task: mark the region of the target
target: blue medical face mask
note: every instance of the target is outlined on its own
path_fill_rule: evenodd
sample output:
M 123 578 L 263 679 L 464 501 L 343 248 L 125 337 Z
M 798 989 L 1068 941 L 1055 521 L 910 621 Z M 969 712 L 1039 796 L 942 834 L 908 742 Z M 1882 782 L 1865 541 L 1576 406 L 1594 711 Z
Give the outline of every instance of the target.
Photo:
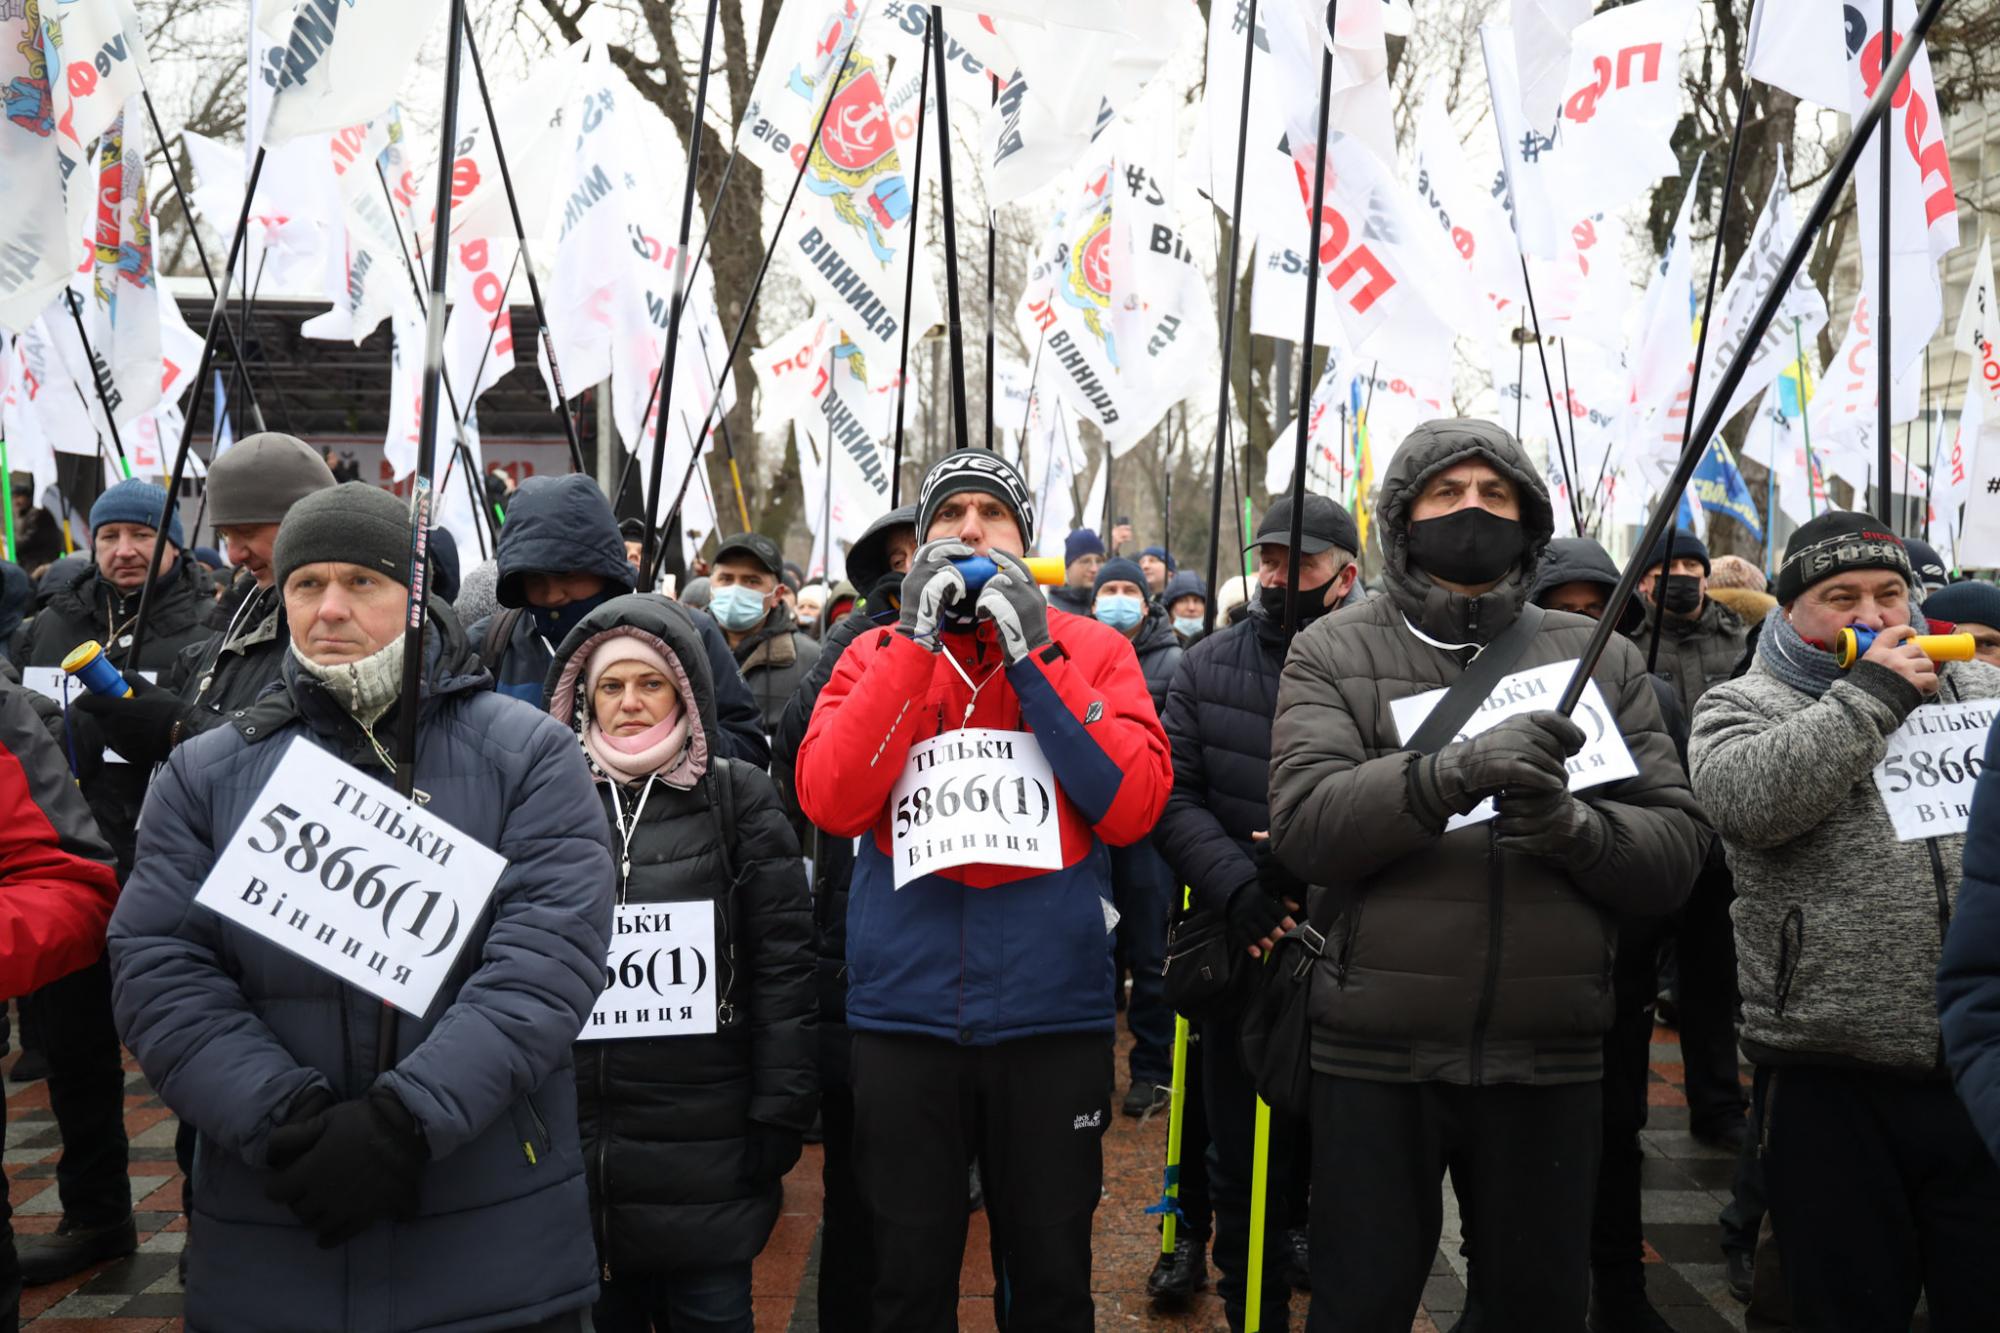
M 752 629 L 762 622 L 769 610 L 761 593 L 740 585 L 712 588 L 709 610 L 723 628 L 736 632 L 744 632 Z
M 1106 594 L 1098 598 L 1095 604 L 1095 616 L 1103 623 L 1122 632 L 1130 630 L 1140 622 L 1144 613 L 1143 601 L 1137 596 Z
M 1175 630 L 1184 637 L 1193 638 L 1199 636 L 1203 631 L 1204 621 L 1201 616 L 1195 617 L 1174 617 L 1173 624 Z

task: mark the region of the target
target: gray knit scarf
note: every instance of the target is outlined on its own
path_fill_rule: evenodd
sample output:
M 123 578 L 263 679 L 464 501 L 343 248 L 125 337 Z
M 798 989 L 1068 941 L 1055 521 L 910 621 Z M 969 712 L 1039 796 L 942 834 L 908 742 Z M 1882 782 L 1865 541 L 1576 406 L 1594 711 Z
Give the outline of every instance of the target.
M 1773 675 L 1786 684 L 1816 699 L 1848 673 L 1836 664 L 1833 653 L 1808 643 L 1797 633 L 1781 607 L 1774 607 L 1765 617 L 1759 635 L 1757 657 Z M 1911 623 L 1920 627 L 1926 625 L 1920 603 L 1911 598 Z

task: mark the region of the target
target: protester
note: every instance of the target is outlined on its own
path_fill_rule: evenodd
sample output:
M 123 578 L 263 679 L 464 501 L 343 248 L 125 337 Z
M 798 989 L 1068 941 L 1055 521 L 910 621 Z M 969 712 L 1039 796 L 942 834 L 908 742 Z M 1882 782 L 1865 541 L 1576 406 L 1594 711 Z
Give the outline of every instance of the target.
M 1093 1327 L 1091 1228 L 1102 1185 L 1101 1137 L 1111 1115 L 1113 1004 L 1105 845 L 1130 844 L 1153 827 L 1172 781 L 1165 742 L 1131 648 L 1113 629 L 1048 606 L 1019 556 L 1033 545 L 1033 509 L 1022 477 L 994 453 L 963 449 L 934 464 L 918 492 L 920 548 L 903 583 L 896 629 L 871 629 L 848 646 L 819 698 L 797 761 L 803 812 L 830 836 L 859 839 L 847 924 L 858 1176 L 874 1213 L 878 1263 L 873 1326 L 881 1331 L 952 1326 L 967 1224 L 966 1171 L 976 1155 L 982 1166 L 1009 1327 L 1057 1331 Z M 967 726 L 1018 732 L 1016 758 L 992 757 L 1027 790 L 1030 741 L 1055 775 L 1047 819 L 1060 830 L 1060 869 L 1029 869 L 1003 847 L 1004 860 L 954 865 L 895 887 L 892 861 L 919 853 L 922 834 L 898 840 L 894 788 L 914 767 L 913 746 Z M 1002 567 L 972 597 L 953 559 L 985 554 Z
M 1205 634 L 1205 615 L 1209 600 L 1205 584 L 1199 575 L 1189 569 L 1175 574 L 1168 582 L 1160 600 L 1170 619 L 1174 630 L 1184 646 L 1190 646 Z
M 1458 1183 L 1468 1243 L 1489 1274 L 1483 1305 L 1500 1327 L 1578 1328 L 1586 1319 L 1590 1222 L 1598 1153 L 1602 1034 L 1610 1024 L 1613 913 L 1664 913 L 1684 898 L 1707 841 L 1635 648 L 1613 638 L 1594 673 L 1638 769 L 1633 778 L 1571 794 L 1565 762 L 1587 739 L 1575 722 L 1550 710 L 1516 715 L 1427 755 L 1408 750 L 1391 719 L 1391 702 L 1452 685 L 1471 654 L 1509 629 L 1521 610 L 1554 518 L 1538 471 L 1512 436 L 1488 422 L 1432 421 L 1408 435 L 1384 473 L 1377 513 L 1388 593 L 1327 617 L 1295 640 L 1281 680 L 1273 733 L 1270 828 L 1275 855 L 1336 907 L 1312 988 L 1313 1327 L 1337 1330 L 1405 1327 L 1414 1317 L 1442 1225 L 1439 1181 L 1448 1163 Z M 1575 659 L 1592 633 L 1590 621 L 1548 612 L 1519 655 L 1517 671 Z M 1497 796 L 1491 826 L 1445 827 Z M 1295 910 L 1273 902 L 1262 915 L 1270 934 Z
M 1223 582 L 1215 600 L 1216 606 L 1215 625 L 1220 627 L 1235 623 L 1242 614 L 1256 585 L 1253 579 L 1243 575 L 1235 575 Z
M 1989 730 L 1965 839 L 1962 886 L 1943 946 L 1937 985 L 1940 1024 L 1945 1053 L 1956 1082 L 1957 1093 L 1991 1156 L 2000 1160 L 2000 1023 L 2000 923 L 2000 850 L 1995 841 L 2000 819 L 1995 807 L 2000 761 L 2000 731 Z M 1959 587 L 1986 585 L 1956 584 L 1925 600 L 1925 608 Z M 1964 1255 L 1963 1262 L 1984 1263 L 1984 1256 Z
M 1143 573 L 1148 602 L 1161 598 L 1169 578 L 1175 571 L 1175 564 L 1164 547 L 1155 545 L 1146 547 L 1138 558 L 1137 564 Z
M 454 613 L 460 623 L 468 626 L 488 617 L 500 609 L 497 599 L 498 567 L 497 559 L 490 557 L 462 572 L 458 597 L 453 600 Z
M 552 717 L 577 731 L 620 849 L 619 905 L 665 904 L 713 914 L 717 972 L 695 1002 L 712 1013 L 714 1032 L 577 1043 L 577 1087 L 602 1286 L 592 1320 L 597 1333 L 644 1333 L 652 1329 L 751 1330 L 751 1266 L 778 1218 L 782 1177 L 798 1158 L 816 1098 L 811 909 L 799 851 L 770 779 L 759 768 L 715 754 L 717 728 L 708 659 L 691 614 L 663 596 L 627 595 L 601 605 L 574 628 L 557 650 L 545 700 Z
M 467 637 L 493 674 L 498 692 L 539 705 L 555 645 L 592 610 L 613 597 L 634 591 L 638 571 L 624 557 L 624 545 L 608 501 L 589 477 L 574 473 L 556 477 L 531 477 L 516 493 L 499 538 L 497 598 L 502 610 L 467 627 Z M 695 617 L 709 655 L 715 684 L 723 754 L 763 767 L 768 761 L 768 746 L 755 703 L 737 673 L 726 641 L 711 619 Z
M 14 523 L 15 559 L 31 577 L 39 577 L 42 570 L 62 557 L 67 548 L 62 524 L 46 509 L 35 504 L 34 478 L 29 473 L 15 472 L 9 477 Z
M 823 628 L 821 617 L 829 596 L 828 586 L 824 583 L 810 583 L 800 589 L 797 598 L 796 614 L 801 627 L 810 637 L 818 639 Z
M 1165 1003 L 1163 971 L 1167 930 L 1175 893 L 1169 870 L 1148 841 L 1112 849 L 1111 862 L 1120 970 L 1131 969 L 1131 989 L 1125 1012 L 1134 1040 L 1128 1055 L 1129 1086 L 1120 1111 L 1130 1118 L 1165 1108 L 1172 1086 L 1173 1014 Z M 1131 641 L 1157 712 L 1164 708 L 1166 691 L 1179 666 L 1183 650 L 1164 613 L 1151 605 L 1141 566 L 1118 557 L 1101 565 L 1095 585 L 1094 616 Z
M 855 609 L 860 597 L 856 584 L 852 582 L 851 549 L 849 550 L 850 577 L 836 581 L 829 590 L 827 599 L 822 609 L 820 633 L 818 637 L 824 641 L 831 629 Z
M 30 1286 L 44 1285 L 106 1259 L 132 1253 L 137 1243 L 130 1185 L 122 1058 L 113 1017 L 109 966 L 101 959 L 22 999 L 23 1014 L 48 1062 L 50 1104 L 63 1144 L 56 1177 L 64 1215 L 55 1233 L 24 1240 L 19 1247 L 23 1280 Z M 166 496 L 162 487 L 134 478 L 107 488 L 91 509 L 93 557 L 54 585 L 47 604 L 18 634 L 23 666 L 54 667 L 85 641 L 96 640 L 135 691 L 177 708 L 171 689 L 149 688 L 141 672 L 166 676 L 182 650 L 207 638 L 208 577 L 192 559 L 184 559 L 185 543 L 178 514 L 170 514 L 139 661 L 131 658 L 133 633 Z M 77 685 L 63 737 L 98 829 L 112 848 L 122 883 L 133 866 L 135 830 L 150 775 L 147 763 L 105 762 L 106 738 L 93 696 Z
M 1223 625 L 1186 652 L 1168 690 L 1161 716 L 1172 746 L 1174 785 L 1153 838 L 1178 883 L 1190 886 L 1194 906 L 1226 922 L 1232 951 L 1248 954 L 1282 925 L 1288 900 L 1303 904 L 1303 884 L 1268 854 L 1271 737 L 1280 673 L 1297 630 L 1316 623 L 1347 598 L 1357 577 L 1358 530 L 1347 510 L 1328 497 L 1307 494 L 1303 510 L 1297 627 L 1286 629 L 1283 606 L 1291 551 L 1291 498 L 1283 497 L 1270 507 L 1255 531 L 1259 596 L 1235 624 Z M 1226 1318 L 1232 1331 L 1245 1327 L 1256 1094 L 1239 1056 L 1240 1013 L 1200 1023 L 1201 1097 L 1211 1144 L 1208 1185 L 1215 1213 L 1214 1256 Z M 1296 1179 L 1304 1165 L 1306 1127 L 1292 1116 L 1273 1113 L 1269 1149 L 1272 1188 L 1267 1197 L 1260 1319 L 1264 1330 L 1289 1328 L 1288 1246 L 1270 1242 L 1286 1234 L 1285 1182 Z M 1198 1230 L 1168 1281 L 1175 1289 L 1199 1285 L 1202 1272 Z
M 823 1202 L 816 1310 L 820 1333 L 868 1333 L 875 1268 L 872 1222 L 856 1178 L 854 1155 L 855 1108 L 846 1007 L 847 975 L 847 908 L 855 862 L 853 839 L 826 835 L 808 823 L 802 836 L 813 870 L 814 950 L 817 958 L 819 1058 L 823 1159 Z M 917 547 L 915 506 L 903 506 L 875 520 L 850 547 L 845 562 L 850 577 L 868 590 L 865 602 L 828 625 L 820 656 L 789 702 L 773 737 L 773 772 L 784 791 L 795 791 L 795 762 L 819 696 L 848 646 L 871 628 L 894 626 L 899 612 L 902 581 Z
M 677 598 L 683 605 L 693 610 L 708 611 L 712 592 L 710 580 L 705 574 L 690 579 Z
M 270 562 L 285 603 L 291 650 L 280 691 L 173 751 L 148 797 L 138 861 L 112 920 L 110 944 L 121 1032 L 164 1102 L 199 1131 L 199 1178 L 186 1299 L 192 1327 L 579 1330 L 597 1284 L 569 1051 L 604 982 L 615 884 L 604 820 L 575 740 L 541 711 L 499 696 L 447 607 L 429 613 L 413 781 L 427 815 L 505 859 L 498 882 L 427 1016 L 401 1015 L 394 1050 L 377 1050 L 383 1004 L 192 900 L 220 853 L 248 820 L 289 744 L 315 745 L 385 782 L 399 710 L 411 546 L 406 505 L 385 491 L 352 482 L 299 500 L 282 523 Z
M 1747 1101 L 1741 1086 L 1735 1024 L 1738 1001 L 1730 907 L 1734 894 L 1730 871 L 1719 844 L 1712 844 L 1702 872 L 1691 892 L 1671 938 L 1665 994 L 1671 1011 L 1662 1017 L 1679 1029 L 1692 1134 L 1704 1143 L 1737 1152 L 1745 1142 Z M 1680 692 L 1682 716 L 1692 719 L 1697 702 L 1710 687 L 1730 679 L 1745 650 L 1748 624 L 1708 593 L 1706 579 L 1712 565 L 1705 545 L 1690 532 L 1673 531 L 1654 546 L 1638 586 L 1650 604 L 1644 651 L 1653 659 L 1652 637 L 1659 637 L 1656 670 Z
M 1951 622 L 1957 632 L 1970 633 L 1975 639 L 1977 660 L 2000 667 L 2000 588 L 1988 582 L 1967 580 L 1925 594 L 1923 601 L 1924 614 L 1933 620 Z
M 1984 1258 L 2000 1240 L 2000 1173 L 1946 1079 L 1934 986 L 1958 886 L 1963 834 L 1901 841 L 1875 776 L 1890 737 L 1926 702 L 2000 698 L 2000 674 L 1981 663 L 1934 663 L 1908 640 L 1924 622 L 1905 545 L 1869 515 L 1834 510 L 1793 532 L 1775 585 L 1781 606 L 1765 622 L 1755 662 L 1743 677 L 1710 691 L 1695 714 L 1690 753 L 1695 788 L 1727 844 L 1739 891 L 1734 913 L 1743 1002 L 1743 1048 L 1753 1062 L 1769 1208 L 1796 1327 L 1833 1329 L 1906 1327 L 1922 1291 L 1937 1330 L 1983 1327 L 2000 1301 L 2000 1274 Z M 1840 630 L 1858 624 L 1879 635 L 1852 670 L 1840 669 L 1831 648 Z
M 70 775 L 69 767 L 32 704 L 32 694 L 0 677 L 0 922 L 4 922 L 6 947 L 0 949 L 0 995 L 15 996 L 46 990 L 65 976 L 98 963 L 117 887 L 113 859 Z M 16 1329 L 23 1283 L 7 1201 L 0 1197 L 0 1329 Z M 5 1035 L 4 1010 L 0 1010 L 0 1041 Z
M 645 534 L 645 521 L 638 517 L 629 517 L 619 521 L 618 526 L 621 537 L 624 543 L 627 561 L 636 568 L 642 563 Z
M 777 543 L 761 533 L 747 532 L 724 539 L 711 566 L 709 611 L 723 630 L 743 681 L 756 701 L 765 735 L 774 731 L 789 699 L 821 653 L 819 643 L 803 631 L 790 605 L 782 601 L 784 565 Z
M 1613 967 L 1614 1017 L 1604 1037 L 1601 1123 L 1602 1143 L 1591 1234 L 1591 1304 L 1588 1333 L 1668 1333 L 1671 1327 L 1650 1301 L 1645 1277 L 1640 1133 L 1648 1121 L 1651 1043 L 1657 987 L 1657 955 L 1669 921 L 1660 917 L 1624 915 L 1617 922 L 1617 952 Z M 1620 569 L 1600 544 L 1588 538 L 1551 539 L 1538 567 L 1529 599 L 1543 608 L 1603 619 L 1620 578 Z M 1658 675 L 1648 677 L 1667 732 L 1684 768 L 1688 728 L 1676 690 Z M 1647 615 L 1643 602 L 1634 592 L 1616 618 L 1619 633 L 1630 637 L 1639 631 Z M 1468 1280 L 1468 1293 L 1483 1292 L 1483 1276 Z
M 1065 584 L 1047 589 L 1048 601 L 1059 609 L 1081 616 L 1091 615 L 1096 575 L 1105 559 L 1105 546 L 1094 530 L 1081 528 L 1068 533 L 1064 550 Z

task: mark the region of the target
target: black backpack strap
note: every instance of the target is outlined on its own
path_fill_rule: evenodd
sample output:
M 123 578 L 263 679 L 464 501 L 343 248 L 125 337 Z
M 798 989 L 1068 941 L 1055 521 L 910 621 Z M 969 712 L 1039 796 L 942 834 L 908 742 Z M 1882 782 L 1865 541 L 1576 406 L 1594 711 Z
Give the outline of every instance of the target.
M 515 628 L 525 613 L 525 608 L 514 607 L 497 610 L 491 618 L 481 642 L 479 653 L 481 660 L 489 669 L 497 674 L 498 668 Z
M 1454 739 L 1460 729 L 1522 657 L 1544 621 L 1544 609 L 1529 601 L 1506 629 L 1480 651 L 1428 715 L 1404 748 L 1426 755 L 1433 754 Z M 1307 921 L 1322 945 L 1336 914 L 1339 896 L 1329 891 L 1314 895 Z
M 735 823 L 735 801 L 733 767 L 736 761 L 718 756 L 712 751 L 706 786 L 711 810 L 717 821 L 723 867 L 731 892 L 735 887 L 740 871 L 733 850 Z

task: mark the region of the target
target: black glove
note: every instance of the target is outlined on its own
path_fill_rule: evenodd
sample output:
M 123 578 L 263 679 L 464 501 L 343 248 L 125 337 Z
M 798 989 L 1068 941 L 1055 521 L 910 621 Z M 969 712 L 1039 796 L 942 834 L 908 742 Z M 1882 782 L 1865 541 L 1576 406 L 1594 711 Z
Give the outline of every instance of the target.
M 1465 815 L 1486 798 L 1504 790 L 1558 792 L 1566 789 L 1568 778 L 1564 760 L 1581 749 L 1586 739 L 1582 730 L 1567 717 L 1550 709 L 1508 718 L 1481 734 L 1446 746 L 1433 755 L 1420 757 L 1409 769 L 1409 786 L 1414 806 L 1433 824 L 1441 828 L 1449 815 Z
M 1496 799 L 1495 848 L 1551 860 L 1577 875 L 1592 871 L 1610 850 L 1611 834 L 1604 816 L 1566 790 L 1555 792 L 1505 792 Z
M 106 696 L 85 691 L 71 706 L 92 716 L 100 727 L 105 743 L 131 763 L 148 765 L 163 762 L 172 748 L 174 724 L 183 720 L 188 704 L 172 691 L 136 678 L 129 680 L 134 693 L 130 698 Z
M 1281 902 L 1288 900 L 1302 905 L 1307 902 L 1308 886 L 1276 857 L 1271 841 L 1267 839 L 1253 844 L 1253 859 L 1257 868 L 1259 881 L 1266 893 Z
M 379 1221 L 414 1216 L 418 1205 L 418 1182 L 429 1155 L 419 1124 L 394 1094 L 379 1086 L 362 1098 L 337 1104 L 300 1125 L 304 1133 L 315 1123 L 321 1127 L 314 1142 L 288 1166 L 277 1171 L 267 1185 L 267 1198 L 287 1205 L 314 1233 L 321 1248 L 342 1246 Z
M 93 781 L 104 769 L 105 738 L 96 718 L 80 709 L 80 700 L 74 700 L 64 714 L 61 742 L 64 759 L 69 762 L 74 777 L 80 783 Z
M 999 568 L 983 587 L 977 600 L 978 611 L 994 621 L 1008 664 L 1015 662 L 1051 642 L 1047 622 L 1047 602 L 1026 565 L 1020 558 L 999 550 L 988 552 Z
M 802 1151 L 802 1135 L 797 1131 L 753 1121 L 749 1123 L 744 1149 L 743 1177 L 746 1182 L 760 1189 L 779 1182 L 799 1159 Z
M 325 1115 L 336 1105 L 331 1091 L 323 1085 L 314 1085 L 295 1098 L 282 1124 L 271 1132 L 267 1147 L 267 1167 L 274 1171 L 288 1167 L 319 1139 L 325 1128 Z
M 946 606 L 964 598 L 966 591 L 963 575 L 950 563 L 954 559 L 972 556 L 973 550 L 955 537 L 926 542 L 916 553 L 902 583 L 898 631 L 917 640 L 932 639 L 928 647 L 937 648 L 934 637 Z
M 1284 922 L 1290 913 L 1284 903 L 1267 891 L 1260 880 L 1246 883 L 1233 892 L 1226 905 L 1225 914 L 1228 947 L 1233 951 L 1244 951 L 1281 932 Z

